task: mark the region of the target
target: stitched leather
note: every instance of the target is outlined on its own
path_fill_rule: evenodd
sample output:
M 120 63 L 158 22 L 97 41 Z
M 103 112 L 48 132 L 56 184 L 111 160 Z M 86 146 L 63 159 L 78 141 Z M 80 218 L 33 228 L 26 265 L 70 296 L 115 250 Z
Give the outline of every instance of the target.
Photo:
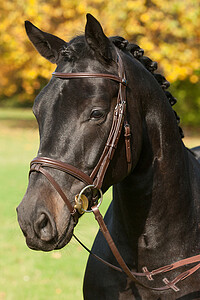
M 152 280 L 152 275 L 155 275 L 167 272 L 189 264 L 200 262 L 200 255 L 195 256 L 185 259 L 179 261 L 172 264 L 173 265 L 168 265 L 150 272 L 145 268 L 143 268 L 145 272 L 144 273 L 132 272 L 128 267 L 124 261 L 117 248 L 109 232 L 101 214 L 97 206 L 93 206 L 92 210 L 99 225 L 100 229 L 106 240 L 113 254 L 120 266 L 121 266 L 122 270 L 120 270 L 115 266 L 112 265 L 101 259 L 103 263 L 118 271 L 122 271 L 123 270 L 130 279 L 141 286 L 150 290 L 159 291 L 163 291 L 167 290 L 172 289 L 176 292 L 180 290 L 176 285 L 179 281 L 184 280 L 195 272 L 200 268 L 200 263 L 188 270 L 180 274 L 174 279 L 172 281 L 168 281 L 167 278 L 164 278 L 163 281 L 166 285 L 158 288 L 148 286 L 136 278 L 136 276 L 142 277 L 146 277 L 150 280 Z
M 60 170 L 61 171 L 65 172 L 73 176 L 83 182 L 87 185 L 89 185 L 93 184 L 93 182 L 90 176 L 83 172 L 79 169 L 75 167 L 64 162 L 45 157 L 35 157 L 31 162 L 31 166 L 34 164 L 39 164 L 44 167 L 48 167 Z
M 32 164 L 30 169 L 30 173 L 34 171 L 39 172 L 41 172 L 51 183 L 60 195 L 61 196 L 63 200 L 66 204 L 71 214 L 74 214 L 74 208 L 70 202 L 67 197 L 64 193 L 59 185 L 49 173 L 40 165 L 34 164 Z
M 130 173 L 132 165 L 131 150 L 130 138 L 131 134 L 130 130 L 130 126 L 129 124 L 125 124 L 124 128 L 125 130 L 124 136 L 125 140 L 126 154 L 126 158 L 128 166 L 128 173 Z
M 123 84 L 126 85 L 126 81 L 122 78 L 118 76 L 112 74 L 96 73 L 92 74 L 94 73 L 79 72 L 81 73 L 68 73 L 54 72 L 51 74 L 55 76 L 55 77 L 67 79 L 71 79 L 76 78 L 74 79 L 91 78 L 104 78 L 113 80 Z

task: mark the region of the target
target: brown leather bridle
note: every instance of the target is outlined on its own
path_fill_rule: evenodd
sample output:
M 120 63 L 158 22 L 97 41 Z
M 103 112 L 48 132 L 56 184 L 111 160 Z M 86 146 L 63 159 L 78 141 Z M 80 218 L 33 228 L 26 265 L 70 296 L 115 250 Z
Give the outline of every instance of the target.
M 119 88 L 116 106 L 114 110 L 112 126 L 105 146 L 101 156 L 97 164 L 90 175 L 86 174 L 76 167 L 60 161 L 46 157 L 37 157 L 32 160 L 30 166 L 30 173 L 35 172 L 40 172 L 45 176 L 54 187 L 66 204 L 73 218 L 77 221 L 79 214 L 86 210 L 82 208 L 78 210 L 76 204 L 74 207 L 65 194 L 60 186 L 46 169 L 47 168 L 53 168 L 64 172 L 83 182 L 86 186 L 79 194 L 79 203 L 83 192 L 87 189 L 93 191 L 97 190 L 102 194 L 101 189 L 106 172 L 115 152 L 122 130 L 124 124 L 124 132 L 127 166 L 127 174 L 130 173 L 132 165 L 130 139 L 130 126 L 126 117 L 126 90 L 127 82 L 124 68 L 122 60 L 118 52 L 117 56 L 118 58 L 118 76 L 112 74 L 94 73 L 64 73 L 54 72 L 53 75 L 58 78 L 66 79 L 89 78 L 100 78 L 112 80 L 119 83 Z M 94 254 L 75 237 L 90 253 L 105 264 L 114 269 L 121 272 L 125 272 L 130 279 L 141 286 L 150 290 L 157 291 L 163 291 L 171 289 L 177 292 L 179 289 L 176 285 L 179 281 L 183 280 L 195 272 L 200 268 L 200 255 L 197 255 L 151 271 L 149 271 L 145 266 L 142 273 L 132 272 L 126 264 L 120 254 L 105 224 L 99 209 L 98 197 L 92 197 L 92 202 L 90 205 L 91 211 L 93 212 L 103 234 L 110 248 L 121 268 L 115 266 L 105 261 Z M 189 264 L 198 263 L 198 264 L 192 268 L 180 274 L 174 279 L 170 281 L 166 278 L 163 279 L 165 286 L 154 288 L 147 286 L 135 277 L 146 277 L 150 280 L 154 280 L 152 276 L 170 271 Z
M 74 216 L 76 215 L 76 211 L 58 184 L 46 169 L 46 167 L 57 169 L 71 175 L 81 181 L 88 186 L 94 190 L 100 190 L 108 167 L 112 159 L 120 137 L 123 125 L 124 125 L 124 133 L 126 153 L 127 167 L 127 172 L 130 173 L 132 164 L 131 156 L 130 137 L 130 126 L 126 118 L 126 89 L 127 83 L 125 75 L 124 67 L 120 56 L 118 54 L 118 76 L 112 74 L 94 73 L 64 73 L 54 72 L 53 75 L 58 78 L 66 79 L 89 78 L 102 78 L 111 80 L 119 83 L 119 89 L 117 98 L 117 102 L 114 111 L 112 124 L 110 132 L 105 146 L 101 156 L 97 164 L 90 175 L 83 172 L 79 169 L 73 166 L 63 162 L 46 157 L 36 157 L 31 161 L 30 172 L 36 171 L 42 173 L 51 183 L 61 196 L 64 201 L 68 207 L 70 213 Z M 97 200 L 92 199 L 95 201 L 90 206 L 90 207 L 94 205 Z

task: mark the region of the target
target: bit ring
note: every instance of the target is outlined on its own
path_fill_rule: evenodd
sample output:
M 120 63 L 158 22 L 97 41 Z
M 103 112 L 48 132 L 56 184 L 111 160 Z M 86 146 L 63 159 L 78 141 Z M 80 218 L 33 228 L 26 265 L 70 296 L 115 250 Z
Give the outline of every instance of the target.
M 100 198 L 98 203 L 97 206 L 98 208 L 101 204 L 103 199 L 103 193 L 101 189 L 95 188 L 95 186 L 93 185 L 87 185 L 87 186 L 83 188 L 80 192 L 78 196 L 78 201 L 80 201 L 81 197 L 81 196 L 84 192 L 86 190 L 89 188 L 97 189 L 98 190 L 100 194 Z M 88 213 L 92 212 L 92 210 L 86 210 L 82 208 L 81 209 L 82 211 Z

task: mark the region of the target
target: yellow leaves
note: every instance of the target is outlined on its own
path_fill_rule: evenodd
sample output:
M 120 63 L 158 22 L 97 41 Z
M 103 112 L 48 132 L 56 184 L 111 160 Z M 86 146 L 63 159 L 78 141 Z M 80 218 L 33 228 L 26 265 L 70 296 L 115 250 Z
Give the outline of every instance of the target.
M 127 23 L 127 24 L 125 28 L 126 32 L 127 32 L 128 36 L 136 35 L 139 34 L 137 35 L 144 33 L 143 27 L 142 29 L 138 21 L 134 19 L 132 19 L 128 22 Z
M 15 93 L 17 89 L 16 83 L 15 85 L 14 83 L 9 85 L 8 86 L 5 90 L 4 92 L 7 97 L 9 97 Z
M 33 6 L 36 4 L 36 0 L 29 0 L 30 5 Z
M 46 3 L 44 4 L 43 4 L 42 8 L 45 13 L 47 14 L 51 14 L 52 13 L 52 9 L 51 6 Z
M 23 21 L 28 19 L 43 30 L 59 36 L 67 40 L 77 34 L 82 34 L 84 31 L 85 19 L 85 14 L 89 12 L 99 19 L 107 35 L 120 35 L 125 37 L 131 42 L 138 43 L 153 60 L 158 61 L 160 66 L 164 71 L 165 75 L 169 81 L 183 80 L 188 79 L 195 84 L 198 80 L 197 72 L 200 68 L 200 61 L 198 52 L 200 31 L 198 1 L 184 0 L 185 1 L 169 0 L 153 0 L 149 1 L 143 0 L 128 0 L 123 2 L 120 0 L 110 0 L 106 1 L 102 0 L 52 0 L 49 2 L 41 0 L 9 0 L 5 1 L 1 1 L 0 7 L 1 11 L 1 18 L 0 27 L 1 37 L 0 41 L 1 53 L 0 67 L 4 75 L 0 83 L 0 92 L 1 96 L 10 97 L 22 89 L 20 96 L 23 102 L 27 98 L 33 100 L 35 92 L 40 86 L 41 77 L 48 80 L 55 67 L 39 55 L 31 45 L 25 33 Z
M 194 74 L 190 76 L 190 82 L 194 84 L 198 82 L 199 81 L 199 77 L 195 74 Z
M 127 1 L 127 7 L 129 10 L 133 10 L 135 8 L 135 4 L 134 1 Z
M 150 16 L 147 12 L 142 14 L 141 13 L 140 20 L 144 23 L 145 23 L 149 21 L 150 20 Z
M 36 90 L 40 89 L 41 86 L 39 81 L 37 80 L 36 79 L 33 83 L 33 88 Z
M 145 49 L 146 52 L 150 52 L 151 51 L 155 48 L 155 44 L 154 43 L 153 44 L 151 40 L 146 37 L 142 37 L 141 39 L 140 37 L 140 44 L 142 49 Z
M 22 83 L 22 86 L 28 95 L 32 95 L 34 92 L 34 90 L 30 83 L 26 80 Z
M 66 19 L 73 18 L 75 15 L 75 10 L 71 8 L 72 9 L 68 9 L 63 11 L 63 15 Z
M 26 78 L 37 78 L 38 75 L 37 70 L 38 69 L 34 68 L 32 69 L 31 69 L 27 71 L 26 72 Z
M 86 12 L 87 9 L 86 6 L 82 0 L 79 5 L 77 7 L 78 12 L 82 14 Z
M 144 10 L 145 6 L 145 0 L 134 0 L 130 1 L 124 2 L 122 0 L 122 2 L 125 7 L 127 7 L 127 9 L 134 12 L 138 12 L 138 11 L 142 12 Z

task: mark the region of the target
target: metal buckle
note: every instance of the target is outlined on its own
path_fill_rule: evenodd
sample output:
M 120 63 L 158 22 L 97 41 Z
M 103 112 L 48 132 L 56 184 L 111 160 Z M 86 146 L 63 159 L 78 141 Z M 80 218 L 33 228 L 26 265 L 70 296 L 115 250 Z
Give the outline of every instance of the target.
M 103 194 L 102 190 L 97 188 L 93 185 L 89 185 L 85 187 L 84 187 L 76 197 L 77 197 L 76 203 L 80 204 L 81 202 L 82 204 L 82 199 L 83 195 L 85 197 L 88 198 L 84 195 L 83 194 L 85 190 L 87 190 L 88 188 L 97 189 L 99 191 L 100 195 L 100 199 L 98 200 L 99 202 L 97 205 L 98 208 L 101 204 L 103 199 Z M 86 212 L 84 213 L 88 213 L 92 212 L 92 210 L 88 210 L 84 208 L 82 207 L 84 206 L 78 208 L 82 211 L 82 213 Z
M 122 78 L 122 84 L 126 86 L 128 85 L 128 83 L 126 79 L 124 78 Z

